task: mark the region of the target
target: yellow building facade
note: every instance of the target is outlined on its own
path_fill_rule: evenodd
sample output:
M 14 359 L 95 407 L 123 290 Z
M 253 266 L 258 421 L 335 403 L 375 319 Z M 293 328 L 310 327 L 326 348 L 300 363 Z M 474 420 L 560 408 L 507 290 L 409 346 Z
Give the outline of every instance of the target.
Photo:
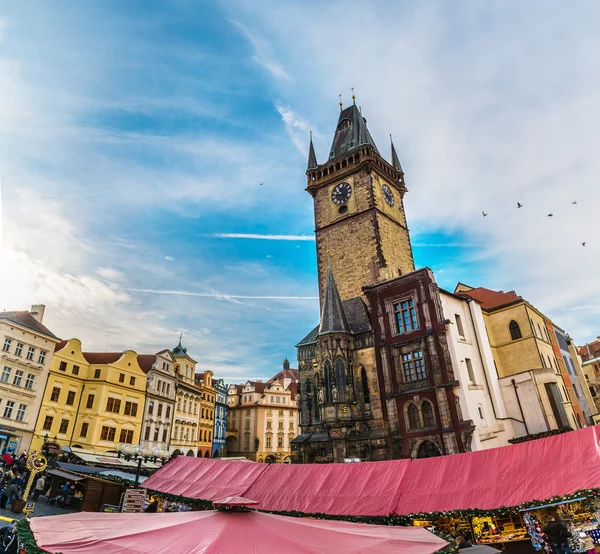
M 212 446 L 214 427 L 214 417 L 216 398 L 216 390 L 213 385 L 213 374 L 210 370 L 205 372 L 196 374 L 196 381 L 200 389 L 200 406 L 198 434 L 198 457 L 210 458 L 212 454 Z
M 146 374 L 139 365 L 137 353 L 131 350 L 114 353 L 83 352 L 80 339 L 71 339 L 59 343 L 54 354 L 35 429 L 32 448 L 38 450 L 48 443 L 61 447 L 66 446 L 99 452 L 115 451 L 118 443 L 139 444 L 141 427 L 145 406 Z
M 258 381 L 248 381 L 242 385 L 229 385 L 227 402 L 228 406 L 227 416 L 226 443 L 228 456 L 242 456 L 258 462 L 273 463 L 291 463 L 291 441 L 299 434 L 298 408 L 296 398 L 298 378 L 298 371 L 294 369 L 286 369 L 265 383 Z

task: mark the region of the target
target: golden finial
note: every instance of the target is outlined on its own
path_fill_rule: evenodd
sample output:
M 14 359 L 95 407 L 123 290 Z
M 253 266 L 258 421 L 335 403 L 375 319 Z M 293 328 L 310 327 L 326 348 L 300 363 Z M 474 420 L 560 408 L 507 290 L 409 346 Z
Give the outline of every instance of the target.
M 343 104 L 342 101 L 342 94 L 339 94 L 339 101 L 340 111 L 342 111 Z
M 331 269 L 331 260 L 330 251 L 328 248 L 326 252 L 327 253 L 328 267 L 328 269 Z
M 356 98 L 354 92 L 354 87 L 351 88 L 352 92 L 352 96 L 353 104 L 355 104 L 355 100 Z
M 362 106 L 359 106 L 359 110 L 362 115 Z

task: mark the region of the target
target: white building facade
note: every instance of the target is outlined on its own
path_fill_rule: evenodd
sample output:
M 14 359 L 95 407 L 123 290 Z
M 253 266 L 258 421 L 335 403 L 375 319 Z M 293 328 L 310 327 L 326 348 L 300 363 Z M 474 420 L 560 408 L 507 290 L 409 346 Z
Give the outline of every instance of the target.
M 520 425 L 507 412 L 504 404 L 501 387 L 498 379 L 481 309 L 477 302 L 463 298 L 440 289 L 443 312 L 448 321 L 448 346 L 457 382 L 454 393 L 458 400 L 459 412 L 463 421 L 471 420 L 475 427 L 471 444 L 471 450 L 479 450 L 508 445 L 508 440 L 525 433 L 515 433 L 515 424 Z
M 17 454 L 28 451 L 33 436 L 55 346 L 60 340 L 48 329 L 42 323 L 45 309 L 44 305 L 35 305 L 28 311 L 0 312 L 0 451 L 7 448 Z

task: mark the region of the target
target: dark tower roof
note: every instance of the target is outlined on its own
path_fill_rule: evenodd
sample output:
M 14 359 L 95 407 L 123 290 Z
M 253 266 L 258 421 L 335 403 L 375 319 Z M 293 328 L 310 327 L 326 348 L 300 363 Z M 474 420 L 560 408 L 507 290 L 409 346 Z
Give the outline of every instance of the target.
M 187 349 L 183 347 L 181 341 L 181 336 L 178 344 L 171 352 L 173 356 L 187 356 Z
M 330 153 L 330 158 L 341 156 L 350 152 L 365 144 L 371 145 L 376 152 L 380 154 L 368 130 L 366 122 L 356 105 L 352 105 L 341 111 L 335 133 Z
M 318 335 L 337 332 L 350 332 L 350 328 L 348 324 L 338 289 L 332 271 L 331 266 L 329 266 L 327 280 L 325 289 L 323 306 L 320 325 Z
M 314 148 L 312 138 L 312 131 L 310 134 L 310 143 L 309 150 L 308 163 L 307 170 L 309 170 L 314 169 L 318 167 L 318 165 Z
M 390 134 L 391 150 L 391 165 L 398 171 L 403 173 L 403 170 L 397 154 L 393 143 L 391 135 Z

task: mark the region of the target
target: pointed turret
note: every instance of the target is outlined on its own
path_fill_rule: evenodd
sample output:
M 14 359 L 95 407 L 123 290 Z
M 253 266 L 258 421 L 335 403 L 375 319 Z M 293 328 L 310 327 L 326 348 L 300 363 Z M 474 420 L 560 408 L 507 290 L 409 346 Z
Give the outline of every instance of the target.
M 343 332 L 350 333 L 350 328 L 348 324 L 332 269 L 329 263 L 327 279 L 324 295 L 323 306 L 319 331 L 318 335 L 323 335 L 328 333 Z
M 348 153 L 363 145 L 370 145 L 379 155 L 379 152 L 367 127 L 366 119 L 362 115 L 358 107 L 354 103 L 352 105 L 342 110 L 340 114 L 330 153 L 330 158 L 334 158 Z
M 394 146 L 392 138 L 392 136 L 390 133 L 391 153 L 391 165 L 398 171 L 402 173 L 403 173 L 403 170 Z
M 187 356 L 187 349 L 182 346 L 182 336 L 180 333 L 180 337 L 178 345 L 171 352 L 173 356 L 178 357 L 183 356 Z
M 310 133 L 310 144 L 309 149 L 308 164 L 307 171 L 314 169 L 318 167 L 318 165 L 314 148 L 312 138 L 312 130 Z

